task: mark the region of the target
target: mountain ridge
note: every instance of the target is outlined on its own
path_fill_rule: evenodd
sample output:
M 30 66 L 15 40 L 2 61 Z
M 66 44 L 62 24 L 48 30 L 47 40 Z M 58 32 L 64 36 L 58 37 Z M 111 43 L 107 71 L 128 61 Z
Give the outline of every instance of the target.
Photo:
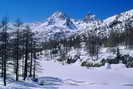
M 90 13 L 86 15 L 83 19 L 75 19 L 71 18 L 66 14 L 64 12 L 60 12 L 58 11 L 54 13 L 46 19 L 46 21 L 31 23 L 30 22 L 30 27 L 32 28 L 34 32 L 38 32 L 38 35 L 43 36 L 40 38 L 47 40 L 54 40 L 56 37 L 56 41 L 57 40 L 64 38 L 70 37 L 72 35 L 76 33 L 77 34 L 83 34 L 89 31 L 91 31 L 95 29 L 100 29 L 96 31 L 99 35 L 101 32 L 102 36 L 107 36 L 109 33 L 109 31 L 115 28 L 120 29 L 124 29 L 126 24 L 129 23 L 133 26 L 133 9 L 132 9 L 125 12 L 119 13 L 121 14 L 114 15 L 103 20 L 97 18 L 96 15 Z

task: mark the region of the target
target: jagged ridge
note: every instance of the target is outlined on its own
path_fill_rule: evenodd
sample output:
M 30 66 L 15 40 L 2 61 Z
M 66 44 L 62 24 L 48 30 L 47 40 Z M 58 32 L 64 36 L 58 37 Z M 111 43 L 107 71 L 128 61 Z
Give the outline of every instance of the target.
M 97 16 L 90 13 L 85 16 L 82 20 L 78 20 L 71 18 L 64 13 L 58 11 L 56 12 L 45 21 L 42 22 L 32 23 L 30 25 L 34 32 L 35 31 L 39 33 L 37 35 L 38 37 L 39 35 L 43 42 L 44 41 L 51 39 L 56 39 L 56 40 L 69 37 L 70 36 L 74 34 L 79 34 L 77 35 L 84 34 L 89 31 L 91 31 L 97 29 L 96 32 L 102 36 L 102 37 L 107 36 L 112 28 L 116 30 L 123 30 L 125 29 L 125 25 L 129 25 L 133 26 L 133 10 L 129 10 L 129 11 L 124 12 L 117 15 L 115 15 L 104 20 L 101 20 L 96 17 Z

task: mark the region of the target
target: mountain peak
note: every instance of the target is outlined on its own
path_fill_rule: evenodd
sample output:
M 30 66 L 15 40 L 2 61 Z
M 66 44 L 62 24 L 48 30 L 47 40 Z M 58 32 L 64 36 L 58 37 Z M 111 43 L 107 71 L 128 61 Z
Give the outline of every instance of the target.
M 97 15 L 91 14 L 93 13 L 88 13 L 84 18 L 83 20 L 86 22 L 88 22 L 98 20 L 96 16 Z
M 55 18 L 66 19 L 64 18 L 68 17 L 65 13 L 60 11 L 57 11 L 54 13 L 53 14 L 50 18 Z
M 56 12 L 52 14 L 53 15 L 49 17 L 48 20 L 49 25 L 52 25 L 56 23 L 57 21 L 57 23 L 61 21 L 65 21 L 66 19 L 70 19 L 69 18 L 65 13 L 60 11 L 56 11 Z
M 96 18 L 96 15 L 95 15 L 91 13 L 87 13 L 87 16 L 86 14 L 85 19 L 92 19 Z

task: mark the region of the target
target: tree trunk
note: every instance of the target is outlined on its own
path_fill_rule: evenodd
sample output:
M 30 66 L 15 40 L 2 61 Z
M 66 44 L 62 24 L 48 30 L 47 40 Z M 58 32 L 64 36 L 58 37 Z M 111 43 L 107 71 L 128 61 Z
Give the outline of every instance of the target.
M 28 69 L 27 71 L 28 65 L 29 53 L 29 45 L 28 47 L 29 43 L 28 40 L 29 42 L 28 38 L 29 40 L 28 36 L 28 32 L 25 34 L 27 34 L 26 39 L 26 43 L 25 47 L 26 45 L 25 52 L 25 60 L 24 73 L 24 81 L 27 77 L 27 75 Z
M 16 81 L 20 80 L 19 79 L 19 30 L 17 33 L 17 40 L 16 44 L 17 42 L 16 47 L 17 45 L 16 50 L 17 50 L 16 55 Z

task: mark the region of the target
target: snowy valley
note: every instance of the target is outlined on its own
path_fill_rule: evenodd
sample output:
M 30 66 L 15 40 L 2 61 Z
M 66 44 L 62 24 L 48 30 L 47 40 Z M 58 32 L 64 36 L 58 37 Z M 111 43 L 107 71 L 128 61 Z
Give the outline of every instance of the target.
M 115 15 L 104 20 L 97 18 L 96 15 L 90 13 L 86 15 L 83 19 L 75 19 L 71 18 L 64 13 L 57 11 L 45 21 L 40 21 L 33 23 L 23 23 L 23 25 L 19 19 L 14 23 L 8 23 L 7 18 L 4 18 L 0 25 L 0 48 L 3 50 L 0 50 L 0 71 L 1 75 L 0 80 L 0 89 L 133 89 L 133 41 L 132 43 L 133 38 L 132 33 L 133 35 L 133 9 L 128 11 Z

